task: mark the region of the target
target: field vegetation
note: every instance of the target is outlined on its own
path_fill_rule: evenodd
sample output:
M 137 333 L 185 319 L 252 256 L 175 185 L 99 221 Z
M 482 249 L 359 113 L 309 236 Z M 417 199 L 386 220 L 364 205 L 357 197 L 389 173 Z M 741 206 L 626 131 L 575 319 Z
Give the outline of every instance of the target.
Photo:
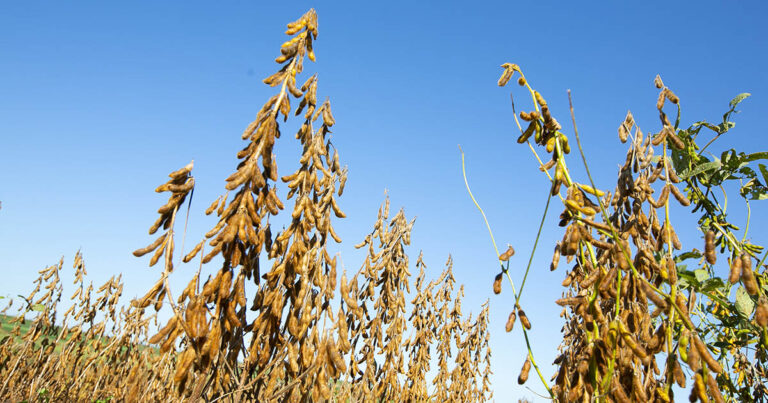
M 321 96 L 318 76 L 303 71 L 315 61 L 314 45 L 318 34 L 317 14 L 311 10 L 287 26 L 288 40 L 280 46 L 277 71 L 263 81 L 275 90 L 240 136 L 244 142 L 222 194 L 204 211 L 218 222 L 185 252 L 186 231 L 181 230 L 196 186 L 193 162 L 173 172 L 154 191 L 168 196 L 150 227 L 148 245 L 133 252 L 136 257 L 147 256 L 158 278 L 143 296 L 123 304 L 120 274 L 98 287 L 88 282 L 84 257 L 77 251 L 71 265 L 75 282 L 66 289 L 59 275 L 71 266 L 62 260 L 42 270 L 30 293 L 10 300 L 0 319 L 0 401 L 483 401 L 492 400 L 490 326 L 522 333 L 519 349 L 527 357 L 516 382 L 522 385 L 533 375 L 555 401 L 671 401 L 690 397 L 691 401 L 765 401 L 768 397 L 768 280 L 765 248 L 749 241 L 749 222 L 743 229 L 729 221 L 727 205 L 768 199 L 768 153 L 727 150 L 718 157 L 704 152 L 732 128 L 736 109 L 750 94 L 735 96 L 720 121 L 682 124 L 682 100 L 657 76 L 659 126 L 644 134 L 629 111 L 616 132 L 629 151 L 616 159 L 621 164 L 615 184 L 594 184 L 576 127 L 576 112 L 570 109 L 574 132 L 567 136 L 546 101 L 515 64 L 505 63 L 497 85 L 517 84 L 512 110 L 522 145 L 530 148 L 534 162 L 551 185 L 536 243 L 551 207 L 559 210 L 561 241 L 541 248 L 554 251 L 550 269 L 563 271 L 563 297 L 552 302 L 562 306 L 563 331 L 554 377 L 544 373 L 533 352 L 538 347 L 527 333 L 536 323 L 520 303 L 537 243 L 521 279 L 515 279 L 508 267 L 515 248 L 499 249 L 491 232 L 499 263 L 487 287 L 510 312 L 505 321 L 490 322 L 488 303 L 462 311 L 463 287 L 455 282 L 450 256 L 440 270 L 429 270 L 421 255 L 414 259 L 407 254 L 415 221 L 383 200 L 369 232 L 353 242 L 367 254 L 358 267 L 348 272 L 327 246 L 341 241 L 332 224 L 345 218 L 341 201 L 348 173 L 329 135 L 335 123 L 329 98 Z M 673 213 L 697 214 L 701 244 L 684 246 L 677 235 Z M 168 279 L 180 263 L 196 268 L 183 290 L 172 290 Z M 298 161 L 282 161 L 273 150 L 277 141 L 290 142 L 302 151 Z M 293 139 L 281 139 L 288 119 L 299 123 Z M 587 176 L 578 179 L 569 166 L 583 164 Z M 468 194 L 483 213 L 470 189 L 462 154 Z M 172 311 L 168 321 L 159 321 L 163 309 Z M 60 308 L 62 297 L 72 302 L 67 310 Z

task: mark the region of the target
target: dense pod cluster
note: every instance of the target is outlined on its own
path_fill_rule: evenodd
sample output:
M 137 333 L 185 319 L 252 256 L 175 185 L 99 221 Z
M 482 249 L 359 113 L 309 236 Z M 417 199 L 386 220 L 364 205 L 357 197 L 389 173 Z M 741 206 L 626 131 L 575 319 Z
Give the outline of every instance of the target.
M 597 398 L 612 401 L 670 401 L 674 399 L 672 386 L 691 387 L 691 401 L 723 401 L 722 385 L 715 379 L 725 371 L 720 361 L 725 351 L 707 345 L 702 339 L 702 331 L 693 319 L 697 293 L 689 289 L 686 294 L 681 290 L 677 251 L 683 248 L 669 217 L 669 204 L 675 202 L 684 208 L 692 203 L 679 187 L 682 181 L 668 155 L 667 145 L 678 151 L 687 147 L 663 109 L 667 101 L 679 108 L 679 99 L 657 76 L 654 82 L 660 91 L 657 104 L 662 130 L 654 135 L 645 137 L 637 125 L 630 111 L 618 129 L 620 141 L 629 143 L 629 150 L 618 174 L 617 186 L 612 194 L 572 181 L 564 156 L 571 150 L 543 97 L 522 78 L 534 102 L 534 111 L 520 113 L 519 118 L 528 124 L 517 141 L 524 144 L 531 138 L 551 155 L 551 160 L 540 167 L 552 181 L 551 194 L 561 199 L 565 208 L 560 217 L 560 226 L 565 228 L 564 237 L 556 245 L 550 269 L 555 271 L 563 257 L 569 267 L 562 285 L 568 289 L 556 303 L 563 307 L 564 337 L 555 363 L 558 368 L 551 391 L 558 401 L 590 401 Z M 757 297 L 760 291 L 752 269 L 752 257 L 746 253 L 732 255 L 729 283 L 741 282 L 749 295 Z M 708 266 L 717 263 L 716 246 L 725 242 L 713 228 L 705 229 L 703 260 Z M 505 85 L 515 73 L 523 74 L 518 65 L 506 64 L 499 85 Z M 755 322 L 759 327 L 765 320 L 765 301 L 757 303 Z M 518 309 L 507 318 L 506 331 L 512 330 L 517 316 L 523 321 L 524 313 Z M 518 380 L 522 384 L 527 380 L 531 365 L 530 358 L 525 363 Z M 682 370 L 681 361 L 692 372 L 689 379 Z M 663 146 L 663 155 L 655 155 L 653 146 Z M 500 276 L 494 283 L 494 292 L 500 292 Z
M 218 216 L 218 222 L 181 260 L 186 264 L 199 257 L 199 268 L 176 299 L 172 295 L 168 280 L 174 269 L 176 218 L 185 201 L 191 200 L 195 185 L 191 163 L 168 175 L 170 179 L 155 190 L 171 194 L 148 233 L 157 238 L 133 253 L 137 258 L 150 254 L 149 267 L 163 262 L 160 277 L 143 296 L 133 299 L 129 307 L 119 309 L 120 277 L 111 279 L 96 291 L 84 285 L 85 270 L 81 255 L 76 255 L 74 303 L 61 318 L 57 318 L 57 305 L 63 291 L 59 277 L 63 262 L 43 270 L 10 336 L 0 342 L 1 399 L 28 400 L 82 401 L 107 398 L 122 401 L 321 401 L 336 399 L 429 401 L 439 398 L 455 401 L 483 401 L 490 398 L 490 357 L 487 303 L 475 318 L 461 316 L 463 289 L 452 295 L 454 281 L 450 263 L 438 279 L 425 285 L 425 265 L 420 256 L 416 265 L 421 272 L 412 295 L 407 250 L 413 225 L 401 210 L 390 219 L 388 199 L 381 207 L 374 229 L 358 247 L 367 247 L 368 254 L 359 272 L 349 280 L 344 272 L 337 278 L 337 256 L 331 257 L 327 249 L 330 240 L 341 242 L 331 223 L 332 217 L 345 218 L 337 199 L 343 192 L 347 174 L 329 137 L 335 122 L 329 101 L 318 102 L 318 80 L 315 74 L 300 85 L 296 81 L 306 57 L 315 61 L 313 44 L 318 35 L 316 13 L 312 9 L 287 27 L 291 38 L 280 47 L 279 70 L 263 82 L 280 90 L 266 102 L 241 137 L 248 143 L 237 155 L 239 162 L 234 173 L 226 179 L 226 193 L 215 200 L 204 213 Z M 280 117 L 285 122 L 291 114 L 304 119 L 295 136 L 303 150 L 294 173 L 280 177 L 273 148 L 280 135 Z M 172 315 L 157 332 L 149 333 L 150 321 L 156 320 L 164 306 Z M 427 380 L 434 347 L 438 350 L 436 377 Z M 286 225 L 278 231 L 273 228 L 276 216 L 285 217 Z M 219 268 L 206 277 L 203 266 L 214 261 Z M 287 188 L 286 200 L 293 200 L 292 208 L 277 194 L 281 187 Z M 21 331 L 27 315 L 36 316 L 28 330 Z M 56 327 L 57 319 L 68 325 Z M 341 298 L 336 298 L 337 282 Z
M 342 354 L 346 354 L 347 376 L 342 378 L 347 385 L 337 397 L 366 402 L 372 395 L 386 400 L 409 401 L 429 401 L 435 399 L 447 399 L 455 401 L 484 401 L 490 397 L 490 351 L 487 332 L 488 312 L 487 304 L 476 319 L 463 319 L 460 306 L 463 290 L 453 297 L 454 280 L 451 260 L 438 278 L 426 284 L 425 264 L 420 254 L 415 265 L 420 272 L 416 280 L 410 316 L 406 317 L 406 305 L 410 291 L 410 272 L 405 247 L 409 244 L 414 221 L 407 221 L 402 210 L 389 219 L 389 199 L 379 209 L 374 231 L 355 247 L 368 249 L 368 255 L 358 273 L 350 279 L 343 272 L 340 283 L 340 290 L 342 303 L 337 324 L 339 340 L 350 340 L 340 342 Z M 437 375 L 430 381 L 426 378 L 432 362 L 431 349 L 437 347 Z M 411 337 L 404 336 L 410 327 Z M 486 366 L 481 373 L 482 362 Z
M 160 354 L 142 345 L 147 339 L 151 317 L 144 317 L 144 310 L 132 307 L 120 309 L 119 302 L 123 286 L 119 277 L 113 277 L 95 290 L 92 284 L 85 284 L 86 269 L 82 256 L 78 251 L 73 263 L 75 291 L 71 298 L 72 304 L 60 317 L 59 306 L 64 288 L 60 278 L 63 267 L 63 260 L 57 264 L 41 270 L 34 289 L 16 315 L 10 335 L 0 340 L 0 377 L 2 384 L 0 399 L 6 401 L 88 401 L 102 399 L 112 399 L 130 402 L 168 400 L 172 395 L 174 357 L 172 353 Z M 1 313 L 6 314 L 11 304 Z

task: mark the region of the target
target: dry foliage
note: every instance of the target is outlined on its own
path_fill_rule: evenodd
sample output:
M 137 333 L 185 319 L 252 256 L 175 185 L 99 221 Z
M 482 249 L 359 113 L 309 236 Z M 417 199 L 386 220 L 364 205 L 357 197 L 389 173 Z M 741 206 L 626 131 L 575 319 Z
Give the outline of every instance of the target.
M 111 398 L 120 401 L 319 401 L 348 399 L 354 401 L 425 401 L 441 398 L 457 401 L 481 401 L 490 398 L 490 358 L 487 303 L 475 319 L 462 317 L 460 306 L 463 290 L 452 296 L 454 284 L 451 261 L 438 279 L 425 285 L 425 264 L 418 258 L 419 277 L 412 295 L 407 247 L 413 225 L 402 210 L 389 219 L 389 200 L 382 205 L 374 229 L 358 247 L 367 247 L 369 252 L 360 270 L 350 280 L 342 272 L 337 296 L 337 258 L 328 254 L 329 241 L 341 242 L 332 225 L 332 217 L 345 218 L 337 200 L 343 192 L 347 174 L 329 137 L 334 123 L 330 101 L 318 102 L 318 78 L 312 74 L 301 86 L 296 82 L 306 59 L 315 60 L 313 45 L 318 33 L 316 12 L 312 9 L 287 27 L 290 38 L 280 47 L 279 70 L 263 82 L 279 89 L 263 106 L 241 136 L 248 143 L 237 155 L 239 162 L 234 173 L 226 179 L 226 193 L 214 201 L 205 212 L 218 216 L 218 223 L 181 259 L 186 264 L 199 257 L 199 269 L 176 299 L 167 281 L 174 270 L 176 216 L 184 201 L 192 198 L 195 182 L 191 175 L 192 163 L 169 175 L 169 181 L 155 190 L 171 194 L 148 233 L 162 232 L 151 244 L 134 252 L 137 257 L 152 253 L 148 266 L 163 262 L 161 275 L 146 294 L 122 309 L 117 302 L 123 286 L 114 278 L 97 291 L 97 300 L 91 301 L 92 287 L 84 288 L 84 267 L 79 253 L 75 263 L 77 288 L 73 307 L 57 322 L 57 306 L 62 290 L 58 275 L 63 263 L 41 271 L 37 286 L 16 320 L 36 315 L 28 331 L 22 335 L 20 324 L 0 345 L 0 400 L 43 399 L 82 401 Z M 279 178 L 274 145 L 280 135 L 280 119 L 286 122 L 291 114 L 304 120 L 295 136 L 303 150 L 294 173 Z M 149 333 L 150 323 L 164 306 L 170 307 L 173 316 L 157 332 Z M 274 232 L 269 221 L 291 214 L 287 227 Z M 435 379 L 426 379 L 432 361 L 439 363 Z M 205 263 L 219 268 L 203 279 Z M 277 194 L 282 187 L 288 188 L 285 200 Z M 438 357 L 431 357 L 431 347 L 438 347 Z M 282 212 L 292 198 L 290 213 Z M 42 285 L 48 291 L 37 297 Z M 246 292 L 250 283 L 256 291 Z

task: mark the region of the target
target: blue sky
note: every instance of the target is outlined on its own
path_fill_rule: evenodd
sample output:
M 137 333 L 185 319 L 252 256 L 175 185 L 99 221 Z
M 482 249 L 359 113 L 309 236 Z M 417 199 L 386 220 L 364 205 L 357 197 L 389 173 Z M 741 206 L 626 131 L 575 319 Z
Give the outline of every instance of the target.
M 681 98 L 684 125 L 701 119 L 718 120 L 735 94 L 752 92 L 726 141 L 744 151 L 767 151 L 768 143 L 760 123 L 768 108 L 766 5 L 760 2 L 476 2 L 195 2 L 76 2 L 39 2 L 0 3 L 0 273 L 0 296 L 27 293 L 39 269 L 65 256 L 68 267 L 76 250 L 82 248 L 90 278 L 97 284 L 122 271 L 127 298 L 141 294 L 159 274 L 130 252 L 150 242 L 146 232 L 164 198 L 152 192 L 168 173 L 194 159 L 197 184 L 188 231 L 189 246 L 215 223 L 201 213 L 223 190 L 224 180 L 236 166 L 235 153 L 244 145 L 239 134 L 274 91 L 260 81 L 273 72 L 285 25 L 313 6 L 319 13 L 318 63 L 306 65 L 305 72 L 319 72 L 319 97 L 330 97 L 337 123 L 332 137 L 351 173 L 340 204 L 349 217 L 335 222 L 344 243 L 337 247 L 349 272 L 357 269 L 364 258 L 351 247 L 369 233 L 386 190 L 394 208 L 404 207 L 408 217 L 417 216 L 410 251 L 413 264 L 421 249 L 434 276 L 452 253 L 457 281 L 466 285 L 465 312 L 476 311 L 490 297 L 496 398 L 499 402 L 536 394 L 514 382 L 526 352 L 519 329 L 509 335 L 502 330 L 513 299 L 509 291 L 494 297 L 490 288 L 497 264 L 483 221 L 464 190 L 457 144 L 464 148 L 472 191 L 485 209 L 500 246 L 510 243 L 519 251 L 512 261 L 513 276 L 519 284 L 549 188 L 528 148 L 518 145 L 509 103 L 510 88 L 522 107 L 526 98 L 517 86 L 501 89 L 495 85 L 504 62 L 516 62 L 546 99 L 567 133 L 571 133 L 566 89 L 572 90 L 578 124 L 595 179 L 604 188 L 612 189 L 624 150 L 615 131 L 629 108 L 646 133 L 659 130 L 652 79 L 658 73 Z M 549 377 L 562 323 L 554 300 L 560 296 L 565 264 L 553 274 L 547 269 L 555 240 L 559 239 L 559 202 L 554 204 L 521 303 L 531 319 L 534 353 Z M 289 123 L 277 148 L 281 176 L 294 170 L 298 147 Z M 749 235 L 759 244 L 768 238 L 764 226 L 754 225 Z M 762 203 L 754 203 L 753 224 L 768 220 Z M 185 283 L 195 268 L 177 268 L 175 284 Z M 675 216 L 680 225 L 696 221 L 682 210 Z M 688 244 L 699 247 L 700 237 L 691 231 Z M 533 376 L 526 386 L 544 392 Z M 580 176 L 579 160 L 572 155 L 570 164 Z M 743 206 L 733 201 L 734 217 Z

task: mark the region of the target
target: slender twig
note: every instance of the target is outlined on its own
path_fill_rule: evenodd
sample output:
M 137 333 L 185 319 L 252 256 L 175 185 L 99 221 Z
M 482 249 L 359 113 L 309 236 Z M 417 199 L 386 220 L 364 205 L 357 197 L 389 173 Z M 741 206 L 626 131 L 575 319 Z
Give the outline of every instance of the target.
M 468 192 L 475 205 L 481 213 L 484 219 L 490 235 L 499 263 L 502 267 L 502 271 L 506 276 L 511 285 L 513 296 L 516 302 L 514 309 L 518 307 L 517 302 L 519 300 L 519 296 L 515 290 L 514 283 L 509 273 L 509 271 L 504 268 L 493 234 L 486 216 L 479 204 L 474 197 L 470 189 L 467 178 L 466 173 L 464 153 L 460 146 L 459 147 L 462 158 L 462 170 L 465 183 Z M 526 328 L 522 326 L 523 333 L 525 338 L 528 355 L 542 383 L 552 398 L 554 398 L 554 394 L 547 383 L 534 359 Z M 550 199 L 548 197 L 547 207 Z M 545 210 L 544 216 L 546 216 L 546 208 Z M 544 218 L 542 218 L 542 223 L 543 225 Z M 539 232 L 541 232 L 541 228 L 540 226 Z M 530 269 L 530 261 L 528 266 Z M 528 271 L 526 269 L 526 277 Z M 533 251 L 532 253 L 531 260 L 533 256 Z M 535 244 L 534 246 L 534 253 L 535 251 Z
M 548 190 L 546 204 L 540 223 L 531 253 L 529 259 L 522 282 L 521 283 L 519 291 L 515 301 L 515 306 L 518 306 L 518 303 L 523 291 L 529 271 L 530 270 L 535 253 L 543 228 L 546 218 L 551 199 L 551 197 Z

